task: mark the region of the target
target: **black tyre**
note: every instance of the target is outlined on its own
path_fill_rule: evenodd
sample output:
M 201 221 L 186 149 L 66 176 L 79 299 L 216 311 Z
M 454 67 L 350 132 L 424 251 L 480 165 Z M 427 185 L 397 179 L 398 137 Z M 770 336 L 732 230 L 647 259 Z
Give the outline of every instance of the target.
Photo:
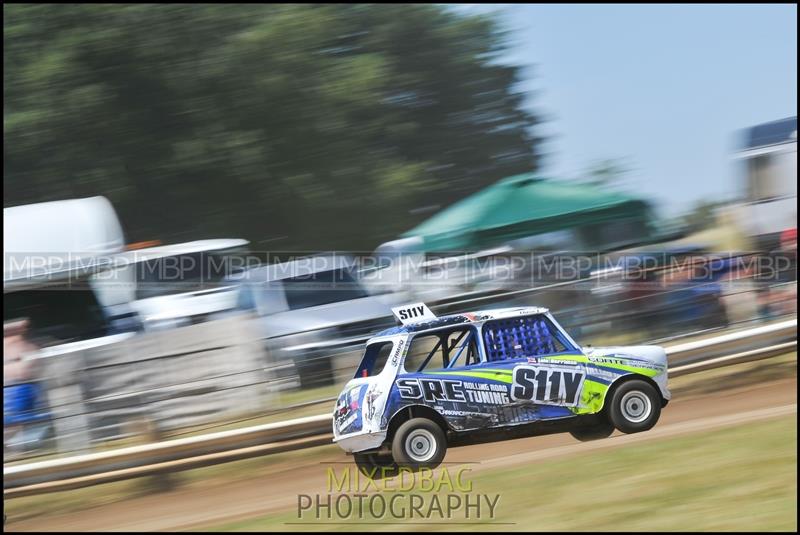
M 423 467 L 432 469 L 439 465 L 444 459 L 447 447 L 447 440 L 444 432 L 438 424 L 426 418 L 414 418 L 400 425 L 395 434 L 392 444 L 392 456 L 399 466 L 407 467 L 416 470 Z
M 398 466 L 391 455 L 380 455 L 373 453 L 354 453 L 354 460 L 360 472 L 365 476 L 374 480 L 379 480 L 387 477 L 391 477 L 398 474 Z
M 633 433 L 645 431 L 651 429 L 659 419 L 662 405 L 662 399 L 656 388 L 643 380 L 633 379 L 623 383 L 613 391 L 608 409 L 609 418 L 614 427 L 624 433 Z
M 590 441 L 602 439 L 609 437 L 615 429 L 614 425 L 612 423 L 605 421 L 599 421 L 595 423 L 577 426 L 569 431 L 573 437 L 580 441 Z

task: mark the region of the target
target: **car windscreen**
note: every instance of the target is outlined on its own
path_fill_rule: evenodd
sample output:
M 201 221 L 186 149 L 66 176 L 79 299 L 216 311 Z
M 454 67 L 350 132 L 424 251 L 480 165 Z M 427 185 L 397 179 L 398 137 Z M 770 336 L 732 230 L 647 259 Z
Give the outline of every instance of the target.
M 351 274 L 349 269 L 343 268 L 332 270 L 316 272 L 308 275 L 284 279 L 281 282 L 284 288 L 286 300 L 290 310 L 295 310 L 367 297 L 367 293 Z

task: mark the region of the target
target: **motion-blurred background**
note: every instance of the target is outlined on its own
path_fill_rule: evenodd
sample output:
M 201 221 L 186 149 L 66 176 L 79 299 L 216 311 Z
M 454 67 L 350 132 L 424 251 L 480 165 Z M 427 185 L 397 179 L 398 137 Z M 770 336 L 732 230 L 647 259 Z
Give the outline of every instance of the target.
M 660 343 L 792 318 L 796 312 L 796 7 L 321 5 L 40 5 L 4 4 L 4 467 L 323 413 L 355 369 L 365 337 L 393 323 L 390 307 L 423 300 L 438 314 L 523 304 L 547 306 L 582 344 Z

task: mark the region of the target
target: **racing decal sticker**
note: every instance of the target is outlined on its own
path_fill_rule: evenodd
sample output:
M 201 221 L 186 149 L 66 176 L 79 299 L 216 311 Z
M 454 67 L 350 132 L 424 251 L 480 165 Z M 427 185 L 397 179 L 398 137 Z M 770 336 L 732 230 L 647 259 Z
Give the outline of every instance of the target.
M 553 405 L 559 405 L 571 407 L 576 406 L 579 402 L 585 376 L 584 371 L 579 368 L 567 369 L 563 368 L 521 365 L 513 368 L 513 381 L 511 391 L 511 399 L 515 401 L 530 401 L 538 404 Z
M 562 359 L 547 357 L 537 357 L 527 357 L 527 364 L 546 364 L 568 366 L 575 366 L 579 365 L 579 362 L 575 360 Z
M 334 415 L 334 419 L 336 427 L 339 433 L 343 434 L 361 429 L 361 409 L 360 405 L 363 400 L 364 395 L 367 385 L 365 384 L 352 388 L 340 396 L 337 402 Z
M 509 395 L 507 386 L 489 383 L 480 383 L 464 382 L 466 396 L 470 402 L 488 405 L 505 405 L 509 403 Z
M 430 403 L 442 402 L 461 403 L 473 403 L 495 405 L 509 404 L 509 396 L 507 386 L 500 384 L 483 383 L 445 379 L 408 378 L 397 380 L 397 385 L 401 398 L 409 400 L 423 400 Z
M 649 377 L 653 377 L 663 372 L 664 366 L 657 364 L 643 361 L 621 358 L 614 356 L 593 356 L 588 358 L 588 364 L 595 369 L 605 369 L 620 374 L 624 374 L 627 372 L 638 373 Z
M 403 377 L 396 380 L 392 391 L 392 398 L 387 404 L 391 409 L 392 414 L 402 407 L 409 405 L 422 404 L 429 406 L 443 416 L 452 428 L 460 431 L 491 428 L 506 425 L 517 425 L 546 419 L 572 417 L 576 408 L 561 405 L 539 403 L 526 400 L 512 401 L 510 395 L 512 369 L 505 370 L 509 380 L 501 379 L 488 380 L 480 378 L 469 380 L 464 378 Z M 572 371 L 575 367 L 569 367 L 566 371 Z
M 381 416 L 378 413 L 378 409 L 376 405 L 376 401 L 382 394 L 380 387 L 377 383 L 371 383 L 365 396 L 365 419 L 371 422 L 375 420 L 377 416 Z
M 511 369 L 493 369 L 483 368 L 483 369 L 452 371 L 442 371 L 426 372 L 430 375 L 445 375 L 487 380 L 511 384 Z
M 594 363 L 600 364 L 621 365 L 628 365 L 628 360 L 626 359 L 618 358 L 614 356 L 590 356 L 588 358 L 589 362 Z
M 397 343 L 392 355 L 391 359 L 391 363 L 392 367 L 396 369 L 398 365 L 400 358 L 403 354 L 405 343 L 405 339 L 400 339 Z

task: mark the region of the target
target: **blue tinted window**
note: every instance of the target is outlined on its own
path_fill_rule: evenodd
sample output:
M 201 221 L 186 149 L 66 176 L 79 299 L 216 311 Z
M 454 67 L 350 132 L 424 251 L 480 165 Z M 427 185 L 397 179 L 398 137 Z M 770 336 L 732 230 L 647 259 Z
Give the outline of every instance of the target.
M 562 352 L 567 350 L 566 340 L 561 339 L 557 330 L 545 316 L 527 316 L 488 321 L 484 326 L 483 334 L 488 361 L 493 361 L 511 359 Z

